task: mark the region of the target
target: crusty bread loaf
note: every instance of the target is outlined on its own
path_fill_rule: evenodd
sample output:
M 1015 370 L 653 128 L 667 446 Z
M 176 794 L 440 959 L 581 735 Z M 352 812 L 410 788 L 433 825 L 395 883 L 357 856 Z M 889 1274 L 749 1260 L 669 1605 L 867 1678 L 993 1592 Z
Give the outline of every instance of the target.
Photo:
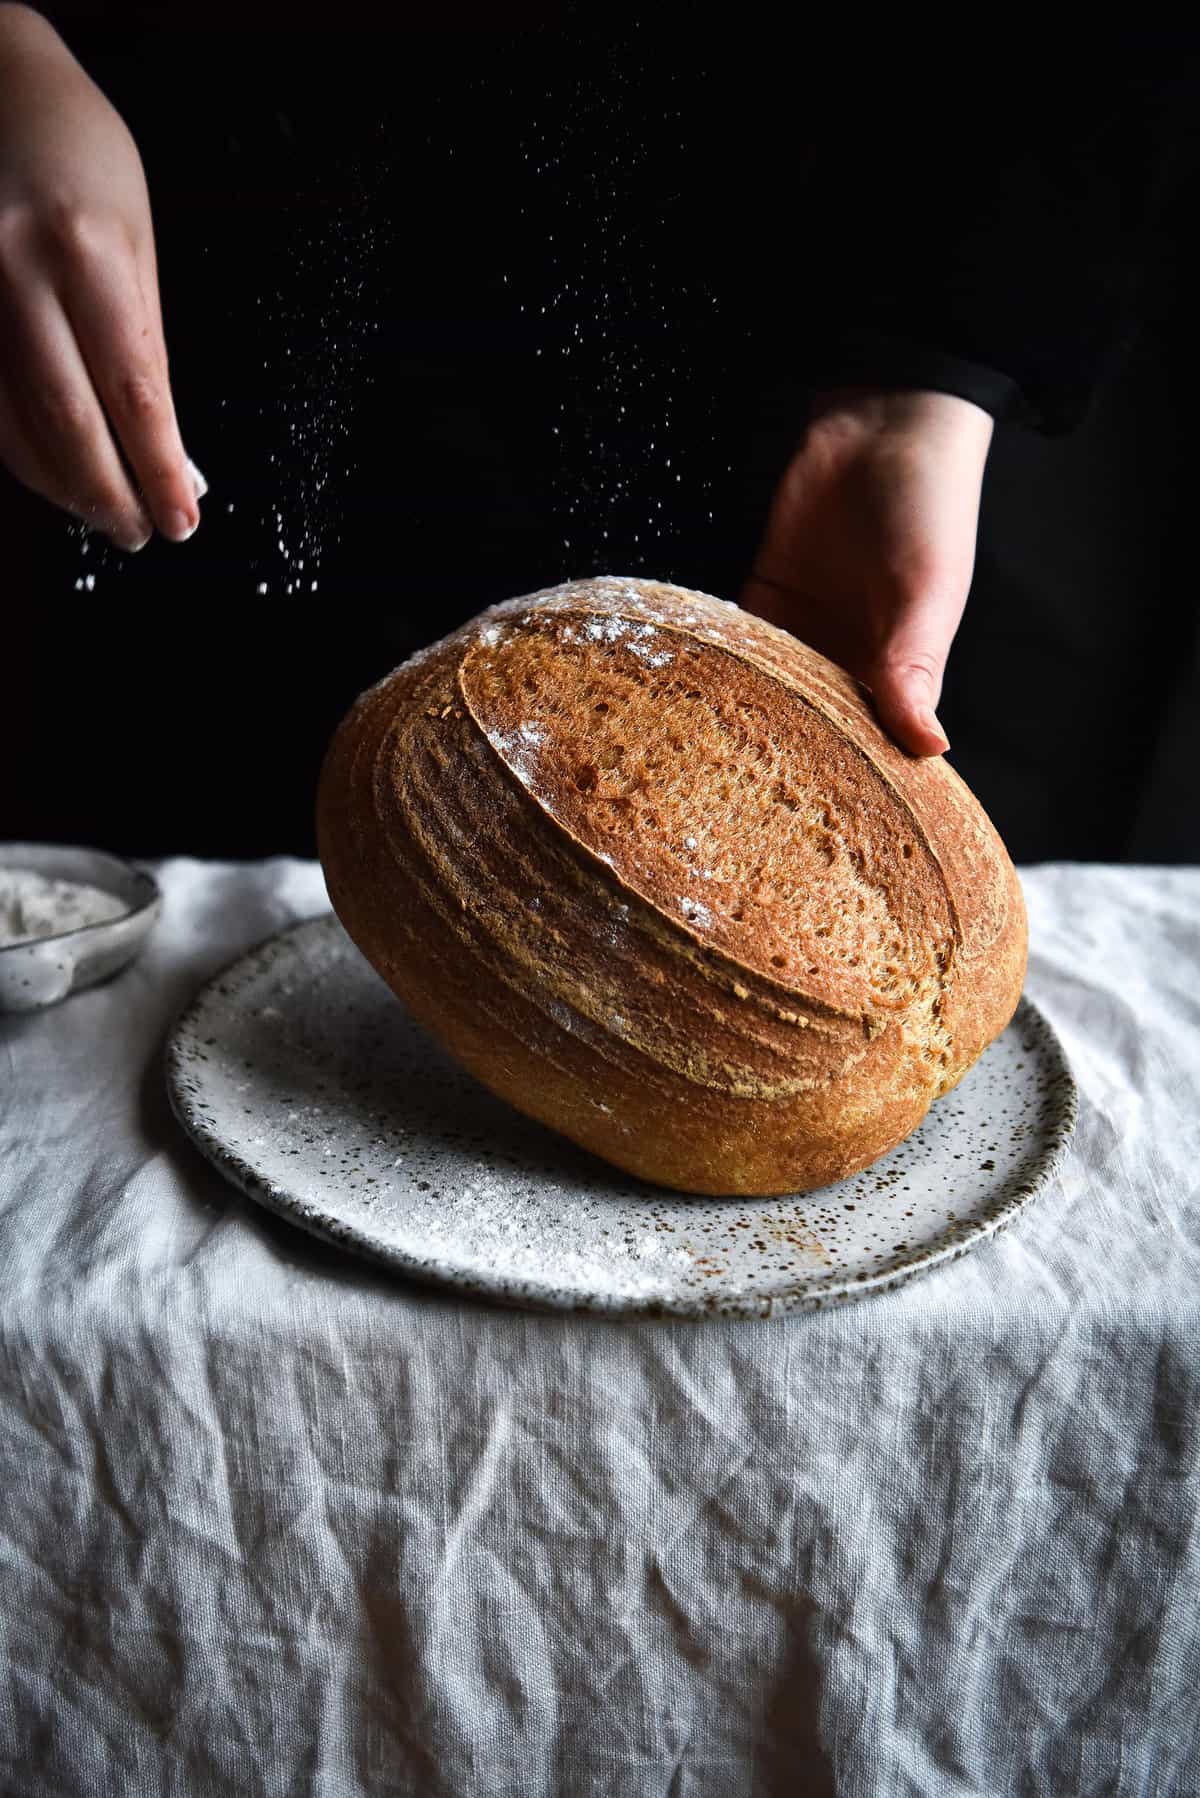
M 1019 880 L 993 826 L 962 781 L 942 759 L 913 760 L 886 739 L 850 677 L 782 631 L 715 598 L 643 580 L 605 578 L 575 582 L 495 607 L 412 659 L 361 697 L 334 737 L 317 799 L 320 852 L 333 905 L 353 940 L 411 1010 L 485 1085 L 589 1149 L 645 1179 L 701 1194 L 775 1194 L 808 1190 L 858 1171 L 906 1137 L 1008 1022 L 1023 986 L 1027 928 Z

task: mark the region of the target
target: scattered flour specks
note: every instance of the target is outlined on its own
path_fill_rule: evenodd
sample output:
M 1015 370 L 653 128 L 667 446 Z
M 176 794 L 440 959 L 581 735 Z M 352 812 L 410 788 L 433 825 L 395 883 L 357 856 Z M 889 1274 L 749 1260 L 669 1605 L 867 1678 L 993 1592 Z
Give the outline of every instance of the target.
M 376 257 L 379 200 L 365 169 L 354 176 L 363 198 L 357 207 L 340 207 L 316 223 L 310 211 L 288 245 L 296 277 L 271 295 L 259 295 L 264 374 L 260 415 L 264 422 L 266 461 L 277 491 L 258 521 L 270 548 L 252 562 L 257 594 L 289 597 L 318 590 L 323 555 L 338 540 L 336 498 L 339 489 L 352 474 L 352 415 L 356 394 L 373 378 L 365 366 L 378 332 Z
M 506 764 L 522 783 L 531 790 L 535 790 L 535 772 L 530 758 L 535 755 L 543 740 L 542 735 L 535 726 L 522 726 L 518 730 L 507 733 L 493 727 L 486 732 L 489 743 L 501 756 Z
M 667 665 L 674 660 L 672 652 L 664 650 L 653 652 L 642 643 L 630 642 L 626 646 L 630 652 L 638 656 L 649 668 L 656 669 Z
M 631 627 L 623 619 L 612 616 L 595 616 L 588 619 L 585 626 L 586 635 L 593 640 L 614 643 L 624 638 Z

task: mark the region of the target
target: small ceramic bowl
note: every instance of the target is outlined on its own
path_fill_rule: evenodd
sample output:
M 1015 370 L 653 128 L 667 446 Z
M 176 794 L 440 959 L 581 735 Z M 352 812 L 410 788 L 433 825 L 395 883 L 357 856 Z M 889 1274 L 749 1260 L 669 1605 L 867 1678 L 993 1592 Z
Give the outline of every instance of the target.
M 0 843 L 0 875 L 25 872 L 53 880 L 100 889 L 124 905 L 120 915 L 17 943 L 0 943 L 0 1011 L 28 1011 L 55 1004 L 72 993 L 102 981 L 129 963 L 139 952 L 154 926 L 161 911 L 161 891 L 152 876 L 113 856 L 85 847 Z

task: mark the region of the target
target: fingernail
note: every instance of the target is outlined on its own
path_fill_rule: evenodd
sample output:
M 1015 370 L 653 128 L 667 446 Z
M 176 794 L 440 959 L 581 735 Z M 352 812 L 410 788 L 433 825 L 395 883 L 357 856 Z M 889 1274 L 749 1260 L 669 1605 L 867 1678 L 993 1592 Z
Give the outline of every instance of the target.
M 923 708 L 918 715 L 925 728 L 936 735 L 941 739 L 941 749 L 938 753 L 943 753 L 949 749 L 949 740 L 934 711 L 930 708 Z
M 198 502 L 209 491 L 206 478 L 189 456 L 187 462 L 188 469 L 193 481 L 195 496 Z
M 136 553 L 145 547 L 153 534 L 153 526 L 149 518 L 144 514 L 140 514 L 132 521 L 126 520 L 121 524 L 109 529 L 108 534 L 111 540 L 118 548 L 127 553 Z
M 199 521 L 192 522 L 182 510 L 175 509 L 167 513 L 164 525 L 164 534 L 173 541 L 180 542 L 186 541 L 194 532 Z

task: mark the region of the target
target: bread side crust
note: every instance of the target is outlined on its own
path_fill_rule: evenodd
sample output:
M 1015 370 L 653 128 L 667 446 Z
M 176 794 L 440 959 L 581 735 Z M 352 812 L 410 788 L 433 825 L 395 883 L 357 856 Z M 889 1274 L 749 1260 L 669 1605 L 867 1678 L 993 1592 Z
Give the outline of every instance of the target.
M 1024 972 L 1024 912 L 1017 879 L 987 819 L 948 767 L 910 762 L 887 743 L 847 678 L 775 629 L 710 599 L 647 583 L 581 583 L 493 609 L 379 683 L 358 702 L 337 733 L 323 769 L 318 800 L 319 844 L 332 902 L 351 936 L 413 1013 L 481 1080 L 516 1106 L 640 1177 L 697 1192 L 781 1193 L 808 1190 L 863 1168 L 912 1131 L 936 1094 L 954 1083 L 1012 1014 Z M 780 682 L 795 703 L 816 705 L 897 795 L 946 888 L 955 924 L 952 950 L 934 993 L 902 1015 L 875 1007 L 855 1013 L 740 960 L 640 891 L 555 818 L 552 795 L 534 795 L 474 717 L 461 681 L 464 663 L 489 631 L 582 608 L 590 615 L 644 617 L 758 667 Z M 983 859 L 993 884 L 985 893 L 961 890 L 955 874 Z

